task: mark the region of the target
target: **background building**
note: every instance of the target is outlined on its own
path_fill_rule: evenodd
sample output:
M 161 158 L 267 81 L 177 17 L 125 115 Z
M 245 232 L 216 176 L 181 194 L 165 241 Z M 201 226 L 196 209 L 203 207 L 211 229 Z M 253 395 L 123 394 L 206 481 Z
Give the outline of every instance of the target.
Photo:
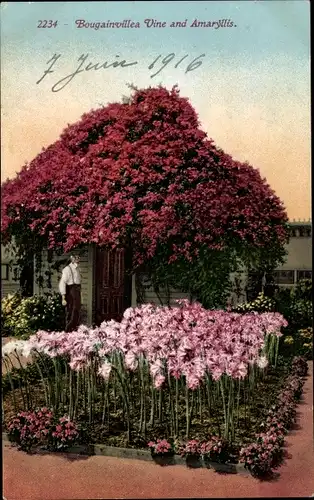
M 145 275 L 137 276 L 127 276 L 124 252 L 120 250 L 111 252 L 88 245 L 80 254 L 81 258 L 82 290 L 82 321 L 88 324 L 99 323 L 106 319 L 120 319 L 125 309 L 138 303 L 174 304 L 175 300 L 179 298 L 188 298 L 188 295 L 176 290 L 159 290 L 158 295 L 153 289 L 149 281 Z M 273 276 L 276 284 L 280 287 L 293 287 L 300 279 L 312 278 L 312 232 L 311 221 L 290 222 L 291 235 L 287 250 L 287 257 L 285 263 L 276 270 Z M 58 282 L 61 276 L 61 272 L 66 260 L 65 256 L 59 257 L 48 255 L 46 251 L 42 256 L 41 276 L 44 276 L 44 286 L 40 287 L 33 271 L 30 272 L 31 294 L 37 294 L 46 292 L 50 290 L 58 291 Z M 20 289 L 23 279 L 14 261 L 14 254 L 1 247 L 1 297 L 13 293 Z M 236 290 L 229 299 L 231 305 L 251 299 L 248 290 L 249 275 L 243 273 L 233 277 Z M 136 285 L 140 282 L 140 286 Z

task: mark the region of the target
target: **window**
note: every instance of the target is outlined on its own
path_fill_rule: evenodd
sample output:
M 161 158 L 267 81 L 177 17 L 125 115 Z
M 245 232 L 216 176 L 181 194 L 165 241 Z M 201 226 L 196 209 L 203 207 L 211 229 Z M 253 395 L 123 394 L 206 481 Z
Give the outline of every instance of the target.
M 12 266 L 12 281 L 14 281 L 18 282 L 20 279 L 20 271 L 19 267 L 15 265 L 16 266 Z
M 8 281 L 9 279 L 9 265 L 7 264 L 1 264 L 1 280 Z
M 294 270 L 279 270 L 281 271 L 276 271 L 274 272 L 274 276 L 275 282 L 279 285 L 293 285 L 294 283 Z
M 309 225 L 297 225 L 299 226 L 294 226 L 290 227 L 290 236 L 296 238 L 310 238 L 312 235 L 312 227 Z
M 299 282 L 301 280 L 308 279 L 312 279 L 312 270 L 298 270 L 297 273 L 297 282 Z

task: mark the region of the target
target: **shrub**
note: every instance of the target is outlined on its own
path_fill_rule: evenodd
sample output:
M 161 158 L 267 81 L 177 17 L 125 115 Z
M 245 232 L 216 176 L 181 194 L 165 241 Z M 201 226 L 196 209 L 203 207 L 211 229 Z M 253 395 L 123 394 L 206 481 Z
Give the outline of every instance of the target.
M 307 359 L 312 359 L 313 355 L 313 330 L 312 326 L 307 328 L 304 328 L 291 332 L 283 337 L 283 343 L 284 349 L 286 354 L 300 355 L 305 357 Z
M 210 440 L 201 444 L 201 454 L 205 460 L 221 463 L 225 463 L 230 460 L 231 450 L 230 443 L 226 440 L 216 436 L 212 436 Z
M 261 313 L 274 311 L 275 309 L 276 304 L 274 300 L 270 298 L 265 296 L 263 293 L 259 293 L 259 294 L 255 300 L 243 304 L 239 304 L 235 309 L 234 307 L 234 312 L 244 313 L 257 312 Z
M 296 337 L 297 337 L 298 349 L 298 353 L 299 353 L 304 356 L 308 359 L 312 359 L 313 355 L 313 326 L 309 327 L 298 330 Z
M 22 300 L 22 296 L 18 293 L 13 294 L 9 294 L 1 300 L 1 336 L 14 336 L 14 331 L 11 324 L 10 319 L 16 310 L 19 306 Z
M 192 457 L 190 456 L 199 457 L 201 454 L 201 445 L 199 441 L 200 440 L 191 440 L 186 443 L 179 446 L 179 452 L 182 457 Z
M 301 356 L 297 356 L 293 359 L 292 364 L 292 373 L 302 377 L 306 376 L 308 372 L 308 365 L 305 357 Z
M 30 412 L 21 412 L 8 423 L 8 436 L 10 441 L 16 443 L 21 450 L 29 451 L 31 447 L 40 443 L 44 440 L 47 441 L 52 422 L 53 415 L 51 411 L 46 408 L 44 408 Z
M 64 448 L 76 441 L 79 435 L 79 432 L 75 423 L 70 420 L 67 416 L 62 416 L 64 417 L 59 418 L 58 422 L 50 429 L 50 441 L 52 448 L 58 448 L 56 449 Z
M 34 446 L 39 445 L 43 445 L 53 449 L 58 449 L 66 447 L 78 439 L 79 432 L 75 424 L 66 416 L 61 417 L 55 424 L 55 419 L 52 411 L 45 407 L 34 411 L 20 412 L 9 422 L 7 427 L 9 440 L 17 444 L 19 448 L 24 451 L 28 451 Z
M 291 296 L 293 300 L 298 301 L 312 301 L 312 280 L 310 279 L 304 279 L 299 281 L 296 285 L 291 291 Z
M 167 439 L 160 440 L 159 438 L 156 442 L 151 441 L 148 443 L 148 447 L 150 448 L 152 456 L 165 456 L 174 455 L 175 451 L 175 448 L 173 443 L 166 440 Z
M 274 298 L 276 311 L 280 312 L 287 320 L 290 324 L 291 320 L 291 302 L 292 304 L 291 290 L 286 288 L 279 288 Z
M 251 473 L 256 476 L 261 476 L 271 473 L 273 469 L 279 466 L 282 461 L 283 455 L 284 436 L 295 420 L 296 414 L 296 404 L 301 395 L 304 381 L 303 377 L 307 374 L 307 363 L 305 357 L 295 357 L 292 362 L 292 368 L 291 373 L 285 382 L 285 386 L 278 396 L 278 402 L 269 410 L 266 422 L 262 423 L 263 432 L 258 435 L 255 443 L 252 443 L 240 450 L 240 460 Z
M 244 463 L 245 467 L 255 476 L 263 476 L 268 474 L 281 463 L 283 455 L 283 441 L 281 436 L 269 432 L 267 433 L 262 433 L 257 436 L 257 441 L 240 450 L 240 461 Z
M 35 295 L 31 297 L 22 299 L 18 294 L 4 298 L 1 303 L 2 309 L 2 320 L 4 331 L 7 335 L 21 337 L 26 337 L 42 329 L 49 331 L 56 331 L 64 329 L 64 309 L 61 303 L 59 294 L 55 293 L 48 293 L 42 296 Z
M 276 310 L 282 314 L 287 320 L 290 326 L 288 333 L 293 335 L 296 330 L 305 329 L 312 326 L 313 321 L 312 298 L 312 280 L 301 280 L 290 290 L 280 290 L 276 296 Z

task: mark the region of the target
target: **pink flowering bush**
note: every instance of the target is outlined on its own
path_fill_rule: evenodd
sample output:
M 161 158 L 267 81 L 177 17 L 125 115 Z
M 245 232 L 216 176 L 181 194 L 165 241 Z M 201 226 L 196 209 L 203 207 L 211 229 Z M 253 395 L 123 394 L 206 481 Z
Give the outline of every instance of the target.
M 7 428 L 10 441 L 17 443 L 20 449 L 25 451 L 29 451 L 31 447 L 40 443 L 48 440 L 49 435 L 53 419 L 53 414 L 47 407 L 33 411 L 21 412 L 9 422 Z
M 300 398 L 304 381 L 300 373 L 304 376 L 307 372 L 307 366 L 305 358 L 293 358 L 291 374 L 286 379 L 284 389 L 279 393 L 277 404 L 272 406 L 268 413 L 266 421 L 262 423 L 263 432 L 258 435 L 256 442 L 242 448 L 240 452 L 240 461 L 251 471 L 253 475 L 260 476 L 271 473 L 273 469 L 279 466 L 282 461 L 284 453 L 284 436 L 295 421 L 296 415 L 296 406 L 297 402 Z
M 262 422 L 261 427 L 264 431 L 268 431 L 279 436 L 283 436 L 284 437 L 287 433 L 288 431 L 284 426 L 280 419 L 280 416 L 275 414 L 274 416 L 270 416 L 270 415 L 267 416 L 266 421 Z
M 216 436 L 212 436 L 207 442 L 202 443 L 200 448 L 202 457 L 207 461 L 210 461 L 220 463 L 226 463 L 230 460 L 231 456 L 231 448 L 230 443 L 226 440 L 220 437 Z
M 21 450 L 28 451 L 34 446 L 39 445 L 44 445 L 54 449 L 65 447 L 77 440 L 79 433 L 76 425 L 65 416 L 60 418 L 57 423 L 54 423 L 54 416 L 52 411 L 44 407 L 33 411 L 21 412 L 8 423 L 7 428 L 10 441 L 16 443 Z
M 173 442 L 170 442 L 165 439 L 157 439 L 157 442 L 151 441 L 147 444 L 150 449 L 152 456 L 161 456 L 159 457 L 167 456 L 171 456 L 175 454 L 175 447 Z
M 64 448 L 72 444 L 77 440 L 79 436 L 79 432 L 77 427 L 75 423 L 70 420 L 68 416 L 64 416 L 59 418 L 58 422 L 52 426 L 50 430 L 51 442 L 52 447 L 57 449 Z
M 304 377 L 307 375 L 308 371 L 308 364 L 306 358 L 302 356 L 295 356 L 292 362 L 292 369 L 293 373 L 300 376 L 300 377 Z
M 197 458 L 201 456 L 201 444 L 199 440 L 195 439 L 193 439 L 179 446 L 179 454 L 183 457 L 195 457 Z
M 240 450 L 240 461 L 244 463 L 245 467 L 255 476 L 263 476 L 268 474 L 280 464 L 283 456 L 282 437 L 275 434 L 268 433 L 266 434 L 260 434 L 257 438 L 256 442 L 249 445 Z

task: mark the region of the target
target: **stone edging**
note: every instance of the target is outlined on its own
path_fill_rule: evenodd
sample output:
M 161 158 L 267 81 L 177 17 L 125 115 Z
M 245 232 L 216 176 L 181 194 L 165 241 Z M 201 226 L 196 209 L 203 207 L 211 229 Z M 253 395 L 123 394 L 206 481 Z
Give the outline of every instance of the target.
M 121 448 L 97 444 L 92 445 L 76 445 L 63 450 L 61 453 L 90 456 L 108 456 L 112 457 L 142 460 L 152 462 L 156 462 L 152 457 L 150 451 L 130 448 Z M 245 469 L 243 463 L 235 464 L 221 464 L 213 462 L 204 462 L 201 458 L 195 467 L 196 468 L 209 468 L 219 472 L 233 474 L 239 474 L 243 476 L 251 476 L 250 472 Z M 159 465 L 186 465 L 186 460 L 178 455 L 176 455 L 170 458 L 172 459 L 158 460 Z M 10 443 L 6 433 L 2 433 L 2 437 L 3 443 Z M 40 448 L 36 450 L 39 454 L 48 453 Z

